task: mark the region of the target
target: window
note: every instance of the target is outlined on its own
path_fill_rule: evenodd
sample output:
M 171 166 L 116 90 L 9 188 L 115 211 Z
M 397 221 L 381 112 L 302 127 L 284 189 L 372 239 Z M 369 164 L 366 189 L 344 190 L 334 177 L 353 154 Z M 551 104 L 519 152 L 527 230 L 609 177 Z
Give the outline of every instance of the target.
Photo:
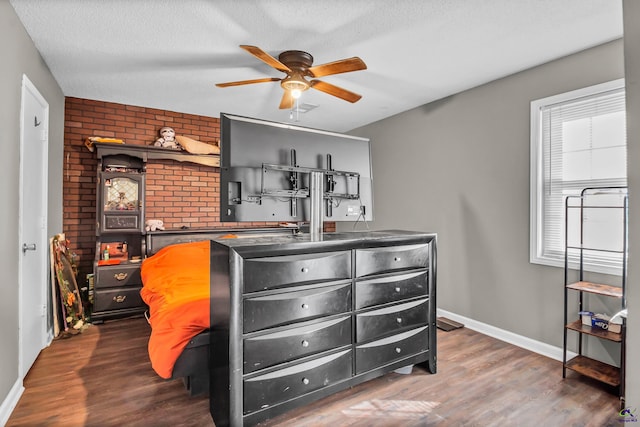
M 530 262 L 555 266 L 564 266 L 565 230 L 565 198 L 570 195 L 579 195 L 582 189 L 588 187 L 627 186 L 626 135 L 626 123 L 624 79 L 609 82 L 531 102 L 531 205 L 530 228 Z M 610 248 L 615 251 L 620 247 L 622 240 L 622 209 L 616 215 L 606 215 L 595 213 L 585 215 L 585 236 L 588 227 L 596 231 L 590 246 Z M 618 254 L 595 252 L 585 253 L 585 270 L 611 274 L 620 274 L 621 256 Z M 579 231 L 569 229 L 570 246 L 579 235 Z M 575 268 L 576 257 L 570 253 L 570 266 Z M 579 228 L 579 222 L 571 220 L 570 227 L 575 223 Z

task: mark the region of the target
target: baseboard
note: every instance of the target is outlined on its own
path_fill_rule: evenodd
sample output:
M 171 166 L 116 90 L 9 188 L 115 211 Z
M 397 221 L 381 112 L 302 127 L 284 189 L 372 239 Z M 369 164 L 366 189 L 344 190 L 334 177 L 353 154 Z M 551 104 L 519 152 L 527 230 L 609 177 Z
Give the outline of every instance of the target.
M 16 406 L 20 398 L 24 391 L 23 383 L 20 377 L 15 383 L 4 400 L 0 406 L 0 426 L 6 425 L 12 412 Z
M 437 309 L 437 316 L 442 316 L 464 324 L 467 328 L 506 342 L 528 350 L 559 361 L 563 361 L 563 352 L 562 348 L 554 346 L 522 336 L 463 316 L 458 315 L 442 309 Z M 567 352 L 567 359 L 571 359 L 577 355 L 572 352 Z

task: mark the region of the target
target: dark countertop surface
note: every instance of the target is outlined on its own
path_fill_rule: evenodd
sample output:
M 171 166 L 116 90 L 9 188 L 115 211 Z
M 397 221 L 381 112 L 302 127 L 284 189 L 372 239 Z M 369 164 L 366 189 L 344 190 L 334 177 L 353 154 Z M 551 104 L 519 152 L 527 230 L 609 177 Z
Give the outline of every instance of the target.
M 215 239 L 216 243 L 227 247 L 244 256 L 251 256 L 252 252 L 257 254 L 267 251 L 271 252 L 275 251 L 284 254 L 293 251 L 305 250 L 311 252 L 317 252 L 335 250 L 341 250 L 347 248 L 392 246 L 399 244 L 410 244 L 427 243 L 436 238 L 436 233 L 401 230 L 383 230 L 381 231 L 364 231 L 342 232 L 323 233 L 320 240 L 314 241 L 309 233 L 302 233 L 294 235 L 258 236 L 253 235 L 245 237 Z

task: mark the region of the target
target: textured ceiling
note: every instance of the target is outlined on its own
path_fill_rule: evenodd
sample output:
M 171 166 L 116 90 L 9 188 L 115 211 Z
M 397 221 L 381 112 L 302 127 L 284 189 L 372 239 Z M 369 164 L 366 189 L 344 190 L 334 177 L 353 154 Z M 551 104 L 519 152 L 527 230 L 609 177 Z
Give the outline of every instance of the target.
M 313 0 L 216 0 L 9 0 L 66 96 L 78 97 L 215 117 L 224 112 L 284 122 L 298 121 L 299 125 L 343 132 L 496 79 L 622 36 L 622 0 Z M 297 114 L 278 109 L 282 91 L 278 82 L 223 88 L 214 87 L 214 83 L 284 75 L 238 47 L 242 44 L 256 45 L 275 57 L 283 50 L 305 50 L 314 56 L 314 65 L 358 55 L 369 66 L 367 70 L 325 77 L 320 79 L 364 96 L 354 105 L 313 89 L 305 92 L 299 102 L 318 106 L 307 113 Z

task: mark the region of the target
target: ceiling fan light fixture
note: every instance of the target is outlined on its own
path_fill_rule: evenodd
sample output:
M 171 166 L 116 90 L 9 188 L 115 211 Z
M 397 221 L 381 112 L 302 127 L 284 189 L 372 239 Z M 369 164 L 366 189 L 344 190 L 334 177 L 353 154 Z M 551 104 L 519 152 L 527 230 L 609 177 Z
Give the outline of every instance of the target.
M 296 99 L 300 97 L 301 93 L 309 88 L 310 84 L 298 73 L 294 73 L 282 80 L 281 85 L 282 88 L 290 92 L 292 97 Z

